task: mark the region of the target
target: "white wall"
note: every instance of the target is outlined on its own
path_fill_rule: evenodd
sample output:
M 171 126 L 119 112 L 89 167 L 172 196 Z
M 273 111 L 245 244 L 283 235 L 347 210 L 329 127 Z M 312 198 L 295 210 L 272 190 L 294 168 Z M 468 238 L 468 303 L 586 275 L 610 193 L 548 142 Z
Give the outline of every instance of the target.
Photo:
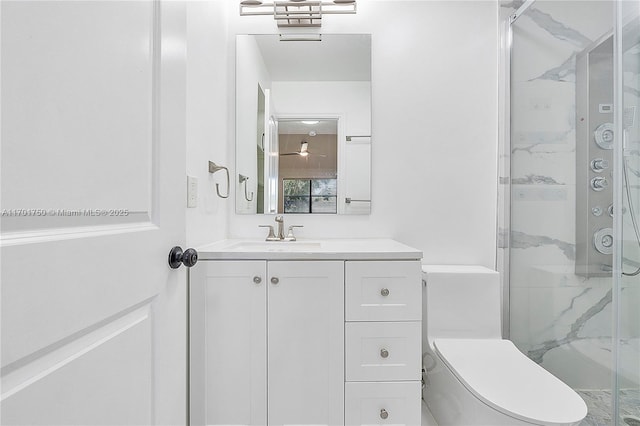
M 250 178 L 241 185 L 236 185 L 236 204 L 238 212 L 255 212 L 257 200 L 257 159 L 256 155 L 257 139 L 256 140 L 258 101 L 258 86 L 264 91 L 268 101 L 268 92 L 271 88 L 271 78 L 254 37 L 244 37 L 238 40 L 238 54 L 235 63 L 237 71 L 236 78 L 239 83 L 235 92 L 237 104 L 236 114 L 241 125 L 235 127 L 239 160 L 235 165 L 236 172 L 233 178 L 234 184 L 238 183 L 237 174 L 242 174 Z M 245 196 L 245 185 L 248 194 L 253 193 L 253 197 L 249 196 L 249 201 Z
M 234 204 L 233 194 L 227 199 L 218 198 L 215 183 L 220 183 L 220 189 L 223 194 L 227 193 L 226 180 L 223 170 L 214 175 L 208 174 L 208 160 L 212 161 L 219 165 L 228 166 L 233 172 L 232 155 L 228 153 L 232 137 L 227 126 L 229 111 L 228 99 L 233 95 L 233 86 L 230 86 L 227 65 L 228 42 L 227 23 L 228 2 L 221 0 L 204 2 L 189 2 L 187 6 L 188 56 L 187 73 L 187 174 L 198 178 L 198 207 L 186 209 L 187 246 L 196 246 L 226 238 L 227 230 L 228 204 Z
M 279 115 L 296 114 L 322 115 L 340 113 L 345 117 L 345 130 L 346 136 L 369 135 L 371 130 L 371 83 L 362 81 L 316 81 L 312 82 L 290 81 L 272 81 L 272 97 L 275 109 Z
M 302 238 L 327 237 L 390 237 L 423 250 L 425 263 L 473 263 L 493 267 L 495 263 L 496 242 L 497 110 L 498 40 L 497 5 L 496 1 L 386 1 L 360 0 L 357 15 L 331 15 L 323 19 L 322 33 L 372 33 L 372 125 L 373 143 L 372 214 L 368 216 L 297 216 L 287 218 L 287 222 L 305 225 L 298 233 Z M 235 34 L 278 33 L 276 25 L 270 17 L 239 17 L 235 1 L 229 6 L 230 56 L 235 50 Z M 264 233 L 256 225 L 273 222 L 272 216 L 237 215 L 230 203 L 229 232 L 231 237 L 262 238 Z M 234 85 L 235 67 L 230 63 L 229 84 Z M 234 134 L 229 134 L 229 145 L 233 146 Z M 229 107 L 232 112 L 236 106 L 231 98 Z M 230 128 L 234 127 L 234 118 L 230 117 Z

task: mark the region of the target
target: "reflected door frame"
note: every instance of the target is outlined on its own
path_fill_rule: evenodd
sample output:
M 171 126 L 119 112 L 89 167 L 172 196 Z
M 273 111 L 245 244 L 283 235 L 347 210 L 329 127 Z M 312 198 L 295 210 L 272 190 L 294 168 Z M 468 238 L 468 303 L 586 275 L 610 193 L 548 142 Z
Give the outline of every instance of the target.
M 346 166 L 345 154 L 346 136 L 345 126 L 346 118 L 346 113 L 342 112 L 335 113 L 279 113 L 274 116 L 276 127 L 276 142 L 277 140 L 277 122 L 287 120 L 287 121 L 300 120 L 337 120 L 337 214 L 345 214 L 345 207 L 344 200 L 346 196 L 344 181 Z M 279 189 L 279 176 L 276 180 Z M 276 191 L 276 204 L 278 199 Z

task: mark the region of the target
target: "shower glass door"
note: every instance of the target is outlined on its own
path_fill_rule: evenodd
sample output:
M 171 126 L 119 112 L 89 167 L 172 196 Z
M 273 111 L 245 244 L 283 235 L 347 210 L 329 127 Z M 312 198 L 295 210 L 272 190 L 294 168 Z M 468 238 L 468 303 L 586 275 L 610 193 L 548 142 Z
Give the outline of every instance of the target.
M 518 14 L 514 8 L 523 2 L 505 2 L 500 5 L 503 16 L 517 14 L 510 26 L 510 122 L 508 156 L 510 187 L 508 235 L 508 264 L 509 336 L 523 353 L 578 391 L 589 407 L 589 414 L 583 425 L 614 425 L 614 343 L 614 214 L 615 131 L 614 108 L 614 31 L 615 1 L 537 1 Z
M 640 1 L 624 1 L 618 3 L 616 26 L 619 43 L 617 45 L 620 71 L 617 90 L 620 113 L 616 129 L 622 136 L 622 144 L 618 161 L 622 168 L 621 207 L 619 225 L 622 233 L 620 262 L 621 266 L 621 273 L 617 278 L 614 288 L 614 305 L 616 309 L 615 358 L 616 368 L 614 401 L 619 425 L 640 426 L 640 231 L 640 51 Z

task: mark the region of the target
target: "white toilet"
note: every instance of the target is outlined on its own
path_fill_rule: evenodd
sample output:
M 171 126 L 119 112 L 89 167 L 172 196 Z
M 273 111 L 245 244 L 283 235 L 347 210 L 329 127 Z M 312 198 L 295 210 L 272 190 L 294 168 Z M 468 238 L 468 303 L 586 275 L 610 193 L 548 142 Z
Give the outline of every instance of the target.
M 478 266 L 423 266 L 423 278 L 426 283 L 423 294 L 423 353 L 426 372 L 423 396 L 434 418 L 440 426 L 449 425 L 467 426 L 480 425 L 577 425 L 587 414 L 586 404 L 571 388 L 521 353 L 511 341 L 501 339 L 500 279 L 497 272 Z

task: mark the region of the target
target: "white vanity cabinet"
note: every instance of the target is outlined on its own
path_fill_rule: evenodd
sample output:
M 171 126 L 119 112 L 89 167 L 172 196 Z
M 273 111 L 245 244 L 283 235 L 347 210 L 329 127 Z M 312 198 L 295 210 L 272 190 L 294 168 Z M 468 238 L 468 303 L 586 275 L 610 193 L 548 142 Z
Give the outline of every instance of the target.
M 344 422 L 344 261 L 274 261 L 224 260 L 220 261 L 201 261 L 191 272 L 191 410 L 192 424 L 221 425 L 262 425 L 309 424 L 340 425 Z M 204 342 L 194 342 L 198 335 L 205 336 Z
M 420 252 L 391 240 L 364 240 L 276 243 L 235 240 L 199 249 L 200 260 L 190 273 L 190 425 L 400 425 L 415 426 L 420 424 L 421 390 L 421 335 L 422 301 Z

